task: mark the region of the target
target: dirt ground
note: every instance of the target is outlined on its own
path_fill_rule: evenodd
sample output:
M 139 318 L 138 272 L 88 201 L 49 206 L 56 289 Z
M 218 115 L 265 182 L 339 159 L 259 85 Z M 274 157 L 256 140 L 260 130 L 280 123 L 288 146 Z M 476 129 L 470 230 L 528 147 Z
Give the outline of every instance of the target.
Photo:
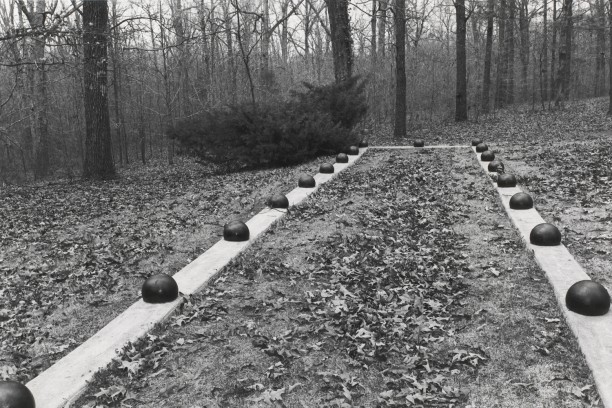
M 290 407 L 359 406 L 564 407 L 600 406 L 591 375 L 559 311 L 552 290 L 506 218 L 496 193 L 469 149 L 440 151 L 369 152 L 359 164 L 326 185 L 273 228 L 223 272 L 216 282 L 188 303 L 182 313 L 155 331 L 153 336 L 125 351 L 122 360 L 97 378 L 76 406 L 187 407 L 282 406 Z M 413 281 L 407 286 L 396 281 L 383 285 L 387 276 L 372 278 L 372 268 L 382 274 L 395 273 L 397 261 Z M 425 307 L 409 306 L 398 300 L 420 293 Z M 378 334 L 363 340 L 352 325 Z M 360 282 L 371 279 L 379 284 L 369 293 Z M 387 240 L 397 221 L 406 226 Z M 374 331 L 376 325 L 384 325 L 384 330 Z M 372 239 L 377 245 L 362 246 Z M 398 335 L 387 339 L 388 331 Z M 395 314 L 400 306 L 405 314 Z

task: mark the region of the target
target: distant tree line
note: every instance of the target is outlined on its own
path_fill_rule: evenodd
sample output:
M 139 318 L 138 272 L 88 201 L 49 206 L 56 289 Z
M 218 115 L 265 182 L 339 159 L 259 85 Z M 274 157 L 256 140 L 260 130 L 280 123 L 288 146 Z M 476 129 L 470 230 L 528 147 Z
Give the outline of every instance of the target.
M 431 121 L 478 119 L 480 115 L 520 103 L 528 103 L 535 109 L 552 109 L 569 99 L 606 95 L 610 88 L 610 1 L 600 0 L 351 0 L 107 0 L 1 0 L 0 5 L 0 182 L 19 182 L 51 176 L 66 177 L 88 176 L 86 169 L 101 166 L 107 169 L 158 160 L 173 164 L 176 145 L 165 131 L 178 121 L 229 104 L 265 101 L 287 95 L 304 81 L 321 85 L 356 74 L 367 77 L 368 127 L 394 124 L 396 137 Z M 106 20 L 87 7 L 106 8 Z M 97 144 L 103 132 L 109 134 L 109 145 Z M 98 122 L 107 113 L 109 122 Z M 105 173 L 100 168 L 91 175 Z

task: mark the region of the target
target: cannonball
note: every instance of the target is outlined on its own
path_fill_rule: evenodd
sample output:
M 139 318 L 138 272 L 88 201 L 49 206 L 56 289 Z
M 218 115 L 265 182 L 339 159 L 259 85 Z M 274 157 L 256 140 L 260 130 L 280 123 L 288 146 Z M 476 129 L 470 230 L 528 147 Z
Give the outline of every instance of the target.
M 513 195 L 510 200 L 509 204 L 511 209 L 519 210 L 532 209 L 534 203 L 532 198 L 528 193 L 520 192 Z
M 178 286 L 174 278 L 166 274 L 162 273 L 150 277 L 142 284 L 142 296 L 144 301 L 148 303 L 163 303 L 170 302 L 176 299 L 178 296 L 179 291 Z
M 516 177 L 512 174 L 504 173 L 499 175 L 497 179 L 497 183 L 498 187 L 515 187 L 517 183 Z
M 308 175 L 301 175 L 298 181 L 298 186 L 302 188 L 313 188 L 316 186 L 316 182 L 314 178 L 312 176 Z
M 336 162 L 339 163 L 348 163 L 348 155 L 344 153 L 339 153 L 336 157 Z
M 481 143 L 476 146 L 476 152 L 481 153 L 488 150 L 488 146 L 484 143 Z
M 532 230 L 530 234 L 530 240 L 531 244 L 541 246 L 553 246 L 560 245 L 562 237 L 560 232 L 557 227 L 549 223 L 542 223 L 535 226 Z
M 224 239 L 228 241 L 245 241 L 249 240 L 250 235 L 248 227 L 244 222 L 235 220 L 225 224 L 223 234 Z
M 503 169 L 503 164 L 499 159 L 495 159 L 489 163 L 488 166 L 488 171 L 491 172 L 498 172 L 499 168 L 502 167 Z
M 288 208 L 289 206 L 289 202 L 286 196 L 282 194 L 278 193 L 273 195 L 268 198 L 267 203 L 268 207 L 273 208 Z
M 360 143 L 359 141 L 359 146 L 357 147 L 362 148 L 368 147 L 368 142 L 364 140 L 363 139 Z
M 356 146 L 350 146 L 347 151 L 348 155 L 358 155 L 359 153 L 359 148 Z
M 13 381 L 0 381 L 0 408 L 35 408 L 35 402 L 34 397 L 30 390 L 23 384 Z
M 481 161 L 485 161 L 485 162 L 489 161 L 493 161 L 495 158 L 495 154 L 492 152 L 494 151 L 487 150 L 481 153 Z
M 610 295 L 604 286 L 591 280 L 583 280 L 575 283 L 568 289 L 565 300 L 567 308 L 576 313 L 589 316 L 600 316 L 606 314 L 610 308 Z
M 484 142 L 483 141 L 483 140 L 479 138 L 475 138 L 477 139 L 473 139 L 471 143 L 472 143 L 472 146 L 476 146 Z
M 327 174 L 334 173 L 334 168 L 333 164 L 328 163 L 324 163 L 320 165 L 319 172 L 322 173 Z
M 425 143 L 422 139 L 415 139 L 413 145 L 415 147 L 424 147 Z

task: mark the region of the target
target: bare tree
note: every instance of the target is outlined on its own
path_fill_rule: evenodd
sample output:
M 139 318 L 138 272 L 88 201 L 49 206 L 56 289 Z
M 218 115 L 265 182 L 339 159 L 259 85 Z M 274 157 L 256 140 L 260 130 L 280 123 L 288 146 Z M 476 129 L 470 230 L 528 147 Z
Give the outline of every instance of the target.
M 562 8 L 562 23 L 561 34 L 559 44 L 559 65 L 556 83 L 556 89 L 555 106 L 559 106 L 564 101 L 569 100 L 571 66 L 572 44 L 573 21 L 572 16 L 573 0 L 564 0 Z

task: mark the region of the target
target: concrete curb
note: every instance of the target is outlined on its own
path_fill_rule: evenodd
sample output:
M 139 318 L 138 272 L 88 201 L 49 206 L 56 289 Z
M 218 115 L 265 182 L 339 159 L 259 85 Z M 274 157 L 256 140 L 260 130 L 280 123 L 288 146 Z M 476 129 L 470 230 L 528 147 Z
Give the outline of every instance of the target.
M 38 408 L 60 408 L 69 407 L 80 396 L 95 373 L 108 366 L 124 346 L 141 338 L 157 324 L 168 318 L 182 304 L 182 296 L 175 301 L 162 304 L 152 304 L 139 300 L 82 344 L 38 376 L 26 384 L 33 394 Z M 266 208 L 246 222 L 250 232 L 250 240 L 242 242 L 232 242 L 221 240 L 173 276 L 178 284 L 180 292 L 186 295 L 192 294 L 200 290 L 232 260 L 249 246 L 272 225 L 286 214 L 286 210 Z M 296 188 L 286 195 L 291 206 L 298 204 L 339 173 L 354 164 L 369 148 L 361 148 L 358 155 L 349 156 L 349 163 L 334 163 L 335 174 L 315 174 L 316 188 Z
M 516 187 L 510 188 L 499 188 L 494 183 L 508 216 L 521 235 L 527 249 L 532 252 L 538 265 L 546 274 L 547 278 L 552 286 L 559 305 L 571 330 L 577 339 L 580 347 L 591 370 L 603 404 L 607 407 L 612 407 L 612 312 L 602 316 L 586 316 L 574 313 L 565 306 L 565 298 L 568 288 L 577 281 L 591 279 L 563 244 L 558 246 L 536 246 L 531 244 L 529 237 L 532 228 L 545 221 L 535 209 L 523 210 L 510 209 L 509 202 L 513 194 L 523 191 Z M 481 154 L 473 149 L 481 166 L 488 177 L 488 163 L 480 160 Z
M 447 149 L 460 148 L 468 148 L 471 146 L 465 145 L 425 145 L 424 147 L 404 146 L 370 146 L 369 149 L 380 149 L 391 150 L 396 149 L 400 150 L 415 149 L 444 149 L 449 148 Z

